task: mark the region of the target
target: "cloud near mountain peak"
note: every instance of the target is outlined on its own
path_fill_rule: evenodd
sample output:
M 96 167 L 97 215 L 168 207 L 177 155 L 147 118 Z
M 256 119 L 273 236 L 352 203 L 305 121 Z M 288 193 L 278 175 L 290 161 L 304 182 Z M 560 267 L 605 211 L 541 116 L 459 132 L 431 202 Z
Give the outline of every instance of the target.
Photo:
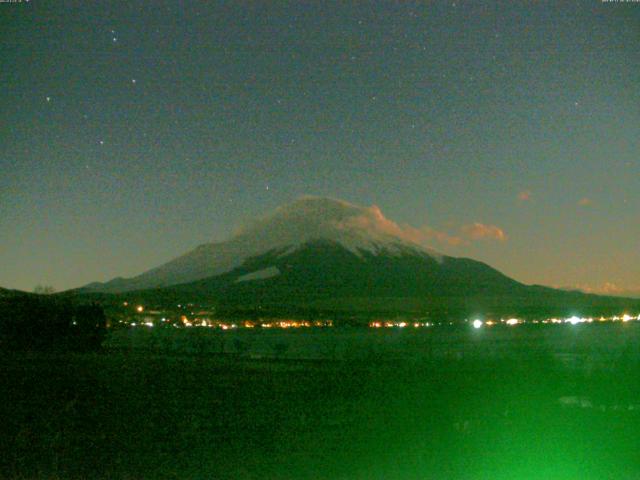
M 338 231 L 358 231 L 373 238 L 395 237 L 405 241 L 429 247 L 437 244 L 449 246 L 462 246 L 478 241 L 493 241 L 504 242 L 508 237 L 500 227 L 477 222 L 461 225 L 448 231 L 442 230 L 426 225 L 418 227 L 407 224 L 398 224 L 384 215 L 380 207 L 374 204 L 369 207 L 358 206 L 342 200 L 323 197 L 304 196 L 289 204 L 281 206 L 269 215 L 263 217 L 246 228 L 240 229 L 243 234 L 265 229 L 274 231 L 285 225 L 295 225 L 302 236 L 313 231 L 321 232 L 327 229 L 334 229 Z

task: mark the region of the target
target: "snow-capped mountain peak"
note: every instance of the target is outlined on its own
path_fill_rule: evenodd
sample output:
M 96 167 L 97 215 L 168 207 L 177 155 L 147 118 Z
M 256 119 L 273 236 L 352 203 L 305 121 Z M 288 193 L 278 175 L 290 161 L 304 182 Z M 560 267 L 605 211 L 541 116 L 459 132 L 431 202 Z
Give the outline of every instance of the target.
M 242 241 L 250 241 L 264 251 L 286 246 L 292 249 L 311 241 L 322 240 L 338 243 L 359 256 L 363 250 L 376 253 L 384 249 L 391 253 L 397 252 L 403 249 L 411 249 L 434 256 L 438 254 L 410 240 L 400 226 L 385 217 L 377 206 L 365 207 L 357 206 L 344 201 L 323 197 L 305 196 L 289 204 L 277 208 L 273 213 L 258 220 L 242 229 L 235 239 Z
M 205 244 L 165 264 L 129 279 L 119 279 L 103 284 L 92 284 L 88 289 L 106 291 L 120 291 L 165 286 L 188 282 L 224 273 L 242 265 L 247 259 L 270 252 L 277 251 L 282 255 L 286 255 L 311 242 L 322 241 L 338 244 L 358 256 L 364 253 L 398 255 L 407 252 L 440 260 L 441 256 L 435 252 L 412 241 L 404 229 L 384 216 L 378 206 L 362 207 L 340 200 L 322 197 L 305 196 L 278 208 L 271 213 L 243 227 L 229 241 Z

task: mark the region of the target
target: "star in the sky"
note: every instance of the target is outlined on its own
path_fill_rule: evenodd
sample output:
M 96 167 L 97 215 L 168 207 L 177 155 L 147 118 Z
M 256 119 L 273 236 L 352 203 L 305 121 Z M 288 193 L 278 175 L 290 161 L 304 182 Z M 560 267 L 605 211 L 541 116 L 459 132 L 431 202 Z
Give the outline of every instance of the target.
M 104 140 L 100 140 L 99 143 L 100 145 L 104 145 Z
M 50 96 L 46 96 L 46 102 L 50 103 L 49 102 L 51 101 L 51 97 Z

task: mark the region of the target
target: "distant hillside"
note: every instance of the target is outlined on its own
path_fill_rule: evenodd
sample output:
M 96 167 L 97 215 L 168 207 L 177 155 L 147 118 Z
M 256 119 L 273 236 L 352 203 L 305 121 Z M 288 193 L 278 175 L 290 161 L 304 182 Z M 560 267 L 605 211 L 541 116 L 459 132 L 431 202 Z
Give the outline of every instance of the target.
M 35 295 L 35 294 L 28 292 L 17 290 L 11 289 L 7 289 L 0 287 L 0 298 L 6 298 L 24 296 L 30 296 Z
M 412 241 L 398 225 L 385 217 L 377 207 L 359 207 L 340 200 L 312 197 L 304 197 L 255 222 L 226 242 L 203 245 L 167 263 L 130 279 L 118 278 L 104 284 L 94 283 L 69 294 L 78 294 L 94 299 L 125 298 L 157 303 L 175 304 L 189 302 L 210 304 L 231 315 L 247 312 L 257 315 L 308 314 L 315 311 L 365 315 L 407 313 L 457 318 L 467 315 L 517 315 L 538 316 L 609 313 L 625 309 L 640 310 L 640 300 L 600 296 L 521 284 L 480 261 L 443 255 Z
M 470 315 L 516 315 L 529 317 L 563 315 L 599 315 L 631 309 L 640 309 L 640 300 L 606 297 L 525 285 L 511 279 L 485 264 L 470 259 L 447 257 L 437 259 L 410 251 L 389 253 L 383 250 L 375 254 L 364 252 L 358 255 L 335 243 L 313 242 L 289 254 L 276 251 L 248 259 L 243 265 L 223 274 L 184 284 L 121 294 L 121 298 L 169 304 L 190 302 L 211 304 L 230 315 L 248 313 L 266 315 L 308 314 L 313 311 L 363 315 L 428 314 L 434 317 L 463 318 Z

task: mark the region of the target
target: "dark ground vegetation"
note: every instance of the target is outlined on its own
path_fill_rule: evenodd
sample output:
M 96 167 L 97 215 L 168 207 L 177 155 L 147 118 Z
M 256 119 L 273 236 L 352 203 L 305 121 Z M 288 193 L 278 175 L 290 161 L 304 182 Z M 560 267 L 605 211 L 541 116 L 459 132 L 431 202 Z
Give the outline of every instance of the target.
M 477 357 L 411 363 L 374 358 L 355 361 L 303 361 L 277 358 L 254 360 L 236 355 L 154 353 L 149 351 L 107 350 L 100 353 L 46 352 L 3 352 L 0 365 L 0 477 L 58 479 L 364 479 L 619 479 L 640 477 L 640 387 L 638 362 L 632 351 L 624 353 L 609 364 L 588 369 L 572 369 L 540 351 L 521 352 L 517 360 Z
M 27 351 L 87 351 L 99 349 L 106 335 L 106 319 L 103 309 L 99 305 L 90 303 L 74 303 L 67 299 L 41 295 L 23 294 L 0 299 L 0 350 Z

